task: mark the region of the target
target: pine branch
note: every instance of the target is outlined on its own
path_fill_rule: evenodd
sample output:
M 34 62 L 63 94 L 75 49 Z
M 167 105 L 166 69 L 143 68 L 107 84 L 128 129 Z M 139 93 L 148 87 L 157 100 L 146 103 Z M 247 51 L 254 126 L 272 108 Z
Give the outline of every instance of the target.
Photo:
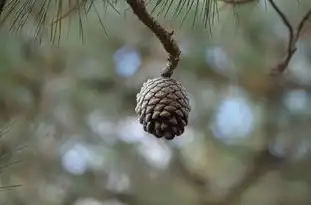
M 108 7 L 111 8 L 118 13 L 117 9 L 113 5 L 120 1 L 104 0 L 98 1 L 98 5 L 103 4 L 99 7 L 104 9 L 103 13 L 100 13 L 97 5 L 95 5 L 95 0 L 43 0 L 12 0 L 4 2 L 0 0 L 0 16 L 1 14 L 0 26 L 5 27 L 12 33 L 21 33 L 22 29 L 27 29 L 27 33 L 32 33 L 34 39 L 41 42 L 45 33 L 52 44 L 60 44 L 61 35 L 63 35 L 62 29 L 65 27 L 64 20 L 68 20 L 68 25 L 66 27 L 68 34 L 71 28 L 71 17 L 76 14 L 75 18 L 78 22 L 79 28 L 79 33 L 82 40 L 84 39 L 84 29 L 85 19 L 88 19 L 88 13 L 93 12 L 97 17 L 99 22 L 105 33 L 106 31 L 102 14 L 106 12 Z M 31 21 L 31 25 L 27 23 Z
M 280 74 L 284 72 L 288 66 L 290 61 L 297 50 L 296 45 L 298 41 L 305 24 L 310 18 L 311 16 L 311 9 L 306 13 L 295 30 L 291 24 L 286 16 L 275 3 L 274 0 L 268 0 L 270 3 L 273 9 L 274 9 L 281 19 L 283 23 L 288 30 L 289 34 L 288 41 L 287 52 L 285 57 L 283 61 L 276 66 L 276 68 L 272 69 L 272 74 Z M 228 4 L 239 5 L 248 3 L 256 1 L 258 2 L 258 0 L 220 0 L 223 2 Z
M 11 32 L 20 33 L 23 28 L 30 26 L 29 21 L 34 21 L 35 25 L 31 28 L 27 28 L 27 30 L 32 30 L 34 39 L 41 41 L 44 34 L 47 33 L 50 38 L 50 42 L 54 44 L 59 44 L 60 38 L 63 34 L 62 29 L 65 25 L 62 23 L 65 19 L 69 19 L 69 25 L 73 16 L 75 13 L 78 21 L 80 37 L 83 41 L 84 37 L 84 28 L 85 20 L 87 20 L 89 12 L 94 12 L 97 16 L 99 22 L 105 33 L 107 33 L 104 23 L 104 16 L 107 11 L 107 8 L 110 8 L 117 13 L 121 14 L 115 6 L 119 3 L 124 1 L 122 0 L 101 0 L 97 2 L 94 0 L 44 0 L 46 1 L 38 0 L 0 0 L 0 13 L 1 17 L 0 26 L 6 25 Z M 202 21 L 204 26 L 207 27 L 213 23 L 214 19 L 218 12 L 218 6 L 219 0 L 204 0 L 200 1 L 196 0 L 148 0 L 148 4 L 153 4 L 152 10 L 150 13 L 158 16 L 163 14 L 166 18 L 168 14 L 174 19 L 178 19 L 182 14 L 181 24 L 191 16 L 193 19 L 193 26 L 199 22 L 197 21 Z M 104 9 L 103 13 L 100 12 L 96 3 L 102 4 Z M 70 29 L 71 26 L 66 25 L 66 29 Z
M 155 34 L 162 44 L 164 48 L 169 55 L 168 60 L 168 64 L 164 71 L 162 72 L 161 76 L 164 77 L 171 77 L 173 73 L 179 62 L 181 52 L 177 44 L 173 38 L 172 39 L 173 32 L 168 32 L 149 14 L 145 6 L 145 4 L 144 0 L 126 0 L 128 4 L 131 8 L 133 12 L 139 19 L 142 22 Z
M 274 0 L 268 0 L 273 8 L 279 16 L 286 27 L 288 29 L 289 35 L 287 50 L 287 53 L 284 60 L 276 66 L 276 68 L 272 70 L 272 74 L 280 74 L 284 72 L 287 68 L 289 64 L 290 61 L 295 53 L 297 49 L 296 44 L 298 41 L 305 24 L 310 18 L 311 16 L 311 9 L 309 10 L 301 20 L 298 26 L 295 30 L 284 13 L 283 13 L 275 3 Z

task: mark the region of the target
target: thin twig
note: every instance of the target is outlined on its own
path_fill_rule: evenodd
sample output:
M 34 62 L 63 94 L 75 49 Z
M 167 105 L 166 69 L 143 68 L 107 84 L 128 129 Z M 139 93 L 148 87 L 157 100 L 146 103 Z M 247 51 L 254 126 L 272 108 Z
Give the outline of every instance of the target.
M 302 19 L 299 24 L 297 28 L 296 37 L 299 37 L 301 33 L 303 28 L 304 28 L 304 26 L 308 19 L 310 19 L 311 15 L 311 10 L 309 10 Z M 298 40 L 297 38 L 296 41 Z
M 177 44 L 173 38 L 172 39 L 173 32 L 168 32 L 149 14 L 146 8 L 144 0 L 126 0 L 128 4 L 131 8 L 134 13 L 139 19 L 142 22 L 155 34 L 162 44 L 164 48 L 169 55 L 168 60 L 168 64 L 164 71 L 162 72 L 161 76 L 164 77 L 171 77 L 173 73 L 179 62 L 181 52 Z
M 273 68 L 273 73 L 281 74 L 285 71 L 289 64 L 289 63 L 297 49 L 296 44 L 299 38 L 303 28 L 308 19 L 310 18 L 311 14 L 311 10 L 308 11 L 302 19 L 299 24 L 295 31 L 293 27 L 286 16 L 279 8 L 275 3 L 274 0 L 269 0 L 270 3 L 273 8 L 277 13 L 281 19 L 283 23 L 287 28 L 289 33 L 288 45 L 287 52 L 285 59 L 274 69 Z

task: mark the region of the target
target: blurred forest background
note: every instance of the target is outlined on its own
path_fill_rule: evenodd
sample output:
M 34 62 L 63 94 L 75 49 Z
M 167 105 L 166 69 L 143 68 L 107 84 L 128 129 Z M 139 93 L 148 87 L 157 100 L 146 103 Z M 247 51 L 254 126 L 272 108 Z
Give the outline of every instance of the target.
M 297 45 L 298 49 L 287 70 L 281 78 L 272 78 L 266 73 L 282 59 L 286 51 L 288 31 L 267 1 L 236 6 L 220 3 L 213 21 L 206 25 L 199 19 L 193 24 L 194 10 L 183 9 L 179 18 L 173 17 L 171 11 L 157 15 L 157 10 L 153 14 L 165 28 L 176 31 L 174 35 L 182 50 L 182 59 L 173 77 L 182 82 L 189 92 L 192 109 L 189 122 L 184 134 L 172 141 L 159 140 L 144 132 L 135 113 L 136 94 L 147 79 L 159 76 L 166 64 L 167 55 L 158 40 L 132 13 L 123 0 L 113 8 L 108 5 L 107 10 L 102 1 L 98 1 L 95 8 L 83 20 L 83 32 L 81 32 L 79 14 L 71 14 L 71 25 L 68 18 L 63 20 L 59 46 L 50 43 L 48 31 L 42 34 L 42 44 L 33 41 L 32 28 L 36 26 L 30 16 L 24 27 L 16 32 L 9 32 L 15 16 L 2 27 L 0 35 L 0 112 L 1 142 L 0 147 L 1 181 L 0 204 L 7 205 L 235 205 L 311 205 L 311 199 L 311 59 L 311 22 L 308 22 Z M 311 1 L 276 0 L 293 25 L 297 25 L 306 11 L 311 8 Z M 188 16 L 184 22 L 182 17 L 188 12 Z M 157 2 L 152 0 L 149 8 Z

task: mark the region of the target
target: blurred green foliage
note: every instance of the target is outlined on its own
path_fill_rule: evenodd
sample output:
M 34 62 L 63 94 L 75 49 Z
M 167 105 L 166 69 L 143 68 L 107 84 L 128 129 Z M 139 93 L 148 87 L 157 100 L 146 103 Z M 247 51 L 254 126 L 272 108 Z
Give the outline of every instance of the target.
M 111 9 L 106 12 L 105 25 L 107 36 L 93 13 L 89 14 L 83 31 L 86 37 L 83 44 L 78 34 L 79 24 L 70 27 L 70 35 L 61 35 L 60 47 L 48 43 L 48 36 L 43 36 L 43 42 L 39 45 L 23 32 L 13 35 L 3 26 L 0 36 L 0 127 L 9 126 L 9 130 L 1 135 L 0 156 L 1 169 L 0 182 L 3 187 L 19 184 L 23 186 L 1 192 L 0 203 L 8 205 L 175 205 L 231 205 L 235 204 L 274 205 L 309 205 L 311 190 L 311 150 L 310 125 L 311 115 L 310 22 L 306 27 L 297 45 L 298 50 L 291 62 L 288 70 L 278 82 L 274 82 L 266 73 L 280 61 L 286 52 L 287 40 L 287 30 L 270 6 L 263 2 L 258 4 L 249 4 L 238 7 L 222 6 L 215 21 L 210 30 L 199 23 L 193 29 L 191 17 L 180 27 L 180 20 L 159 17 L 159 21 L 168 29 L 173 28 L 182 52 L 181 62 L 173 77 L 182 82 L 189 92 L 192 110 L 188 127 L 182 136 L 171 142 L 156 139 L 144 132 L 134 112 L 136 94 L 147 79 L 158 76 L 166 64 L 166 54 L 157 39 L 128 11 L 118 14 Z M 288 0 L 277 2 L 295 26 L 311 4 L 308 0 L 297 2 Z M 61 32 L 67 33 L 66 26 Z

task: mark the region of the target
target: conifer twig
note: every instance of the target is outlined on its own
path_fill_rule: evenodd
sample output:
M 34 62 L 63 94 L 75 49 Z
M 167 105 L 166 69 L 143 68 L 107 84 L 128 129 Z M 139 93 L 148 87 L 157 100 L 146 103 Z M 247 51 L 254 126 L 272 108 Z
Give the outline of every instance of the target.
M 268 0 L 272 7 L 276 12 L 277 13 L 288 30 L 289 34 L 288 44 L 287 48 L 287 52 L 285 57 L 283 61 L 277 65 L 275 69 L 272 69 L 272 73 L 275 74 L 280 74 L 284 72 L 288 66 L 290 61 L 295 53 L 297 49 L 296 44 L 298 41 L 305 24 L 310 18 L 311 16 L 311 9 L 306 13 L 295 30 L 291 24 L 286 16 L 275 3 L 274 0 Z M 257 0 L 220 0 L 223 2 L 229 4 L 237 5 L 249 3 L 255 1 L 259 1 Z
M 311 9 L 306 13 L 295 30 L 284 13 L 283 13 L 275 3 L 274 0 L 268 0 L 270 3 L 272 7 L 277 13 L 281 19 L 284 25 L 287 27 L 289 34 L 288 44 L 287 49 L 287 53 L 284 60 L 280 63 L 277 65 L 275 69 L 273 69 L 273 73 L 281 74 L 285 71 L 289 64 L 289 63 L 297 49 L 296 44 L 300 36 L 306 22 L 310 19 L 311 15 Z
M 133 12 L 139 19 L 142 22 L 155 34 L 162 44 L 164 48 L 169 55 L 168 60 L 168 64 L 164 71 L 162 72 L 161 76 L 164 77 L 171 77 L 173 73 L 179 62 L 181 52 L 177 44 L 173 38 L 172 39 L 173 32 L 168 32 L 149 14 L 146 8 L 144 0 L 126 0 L 128 4 L 131 8 Z

